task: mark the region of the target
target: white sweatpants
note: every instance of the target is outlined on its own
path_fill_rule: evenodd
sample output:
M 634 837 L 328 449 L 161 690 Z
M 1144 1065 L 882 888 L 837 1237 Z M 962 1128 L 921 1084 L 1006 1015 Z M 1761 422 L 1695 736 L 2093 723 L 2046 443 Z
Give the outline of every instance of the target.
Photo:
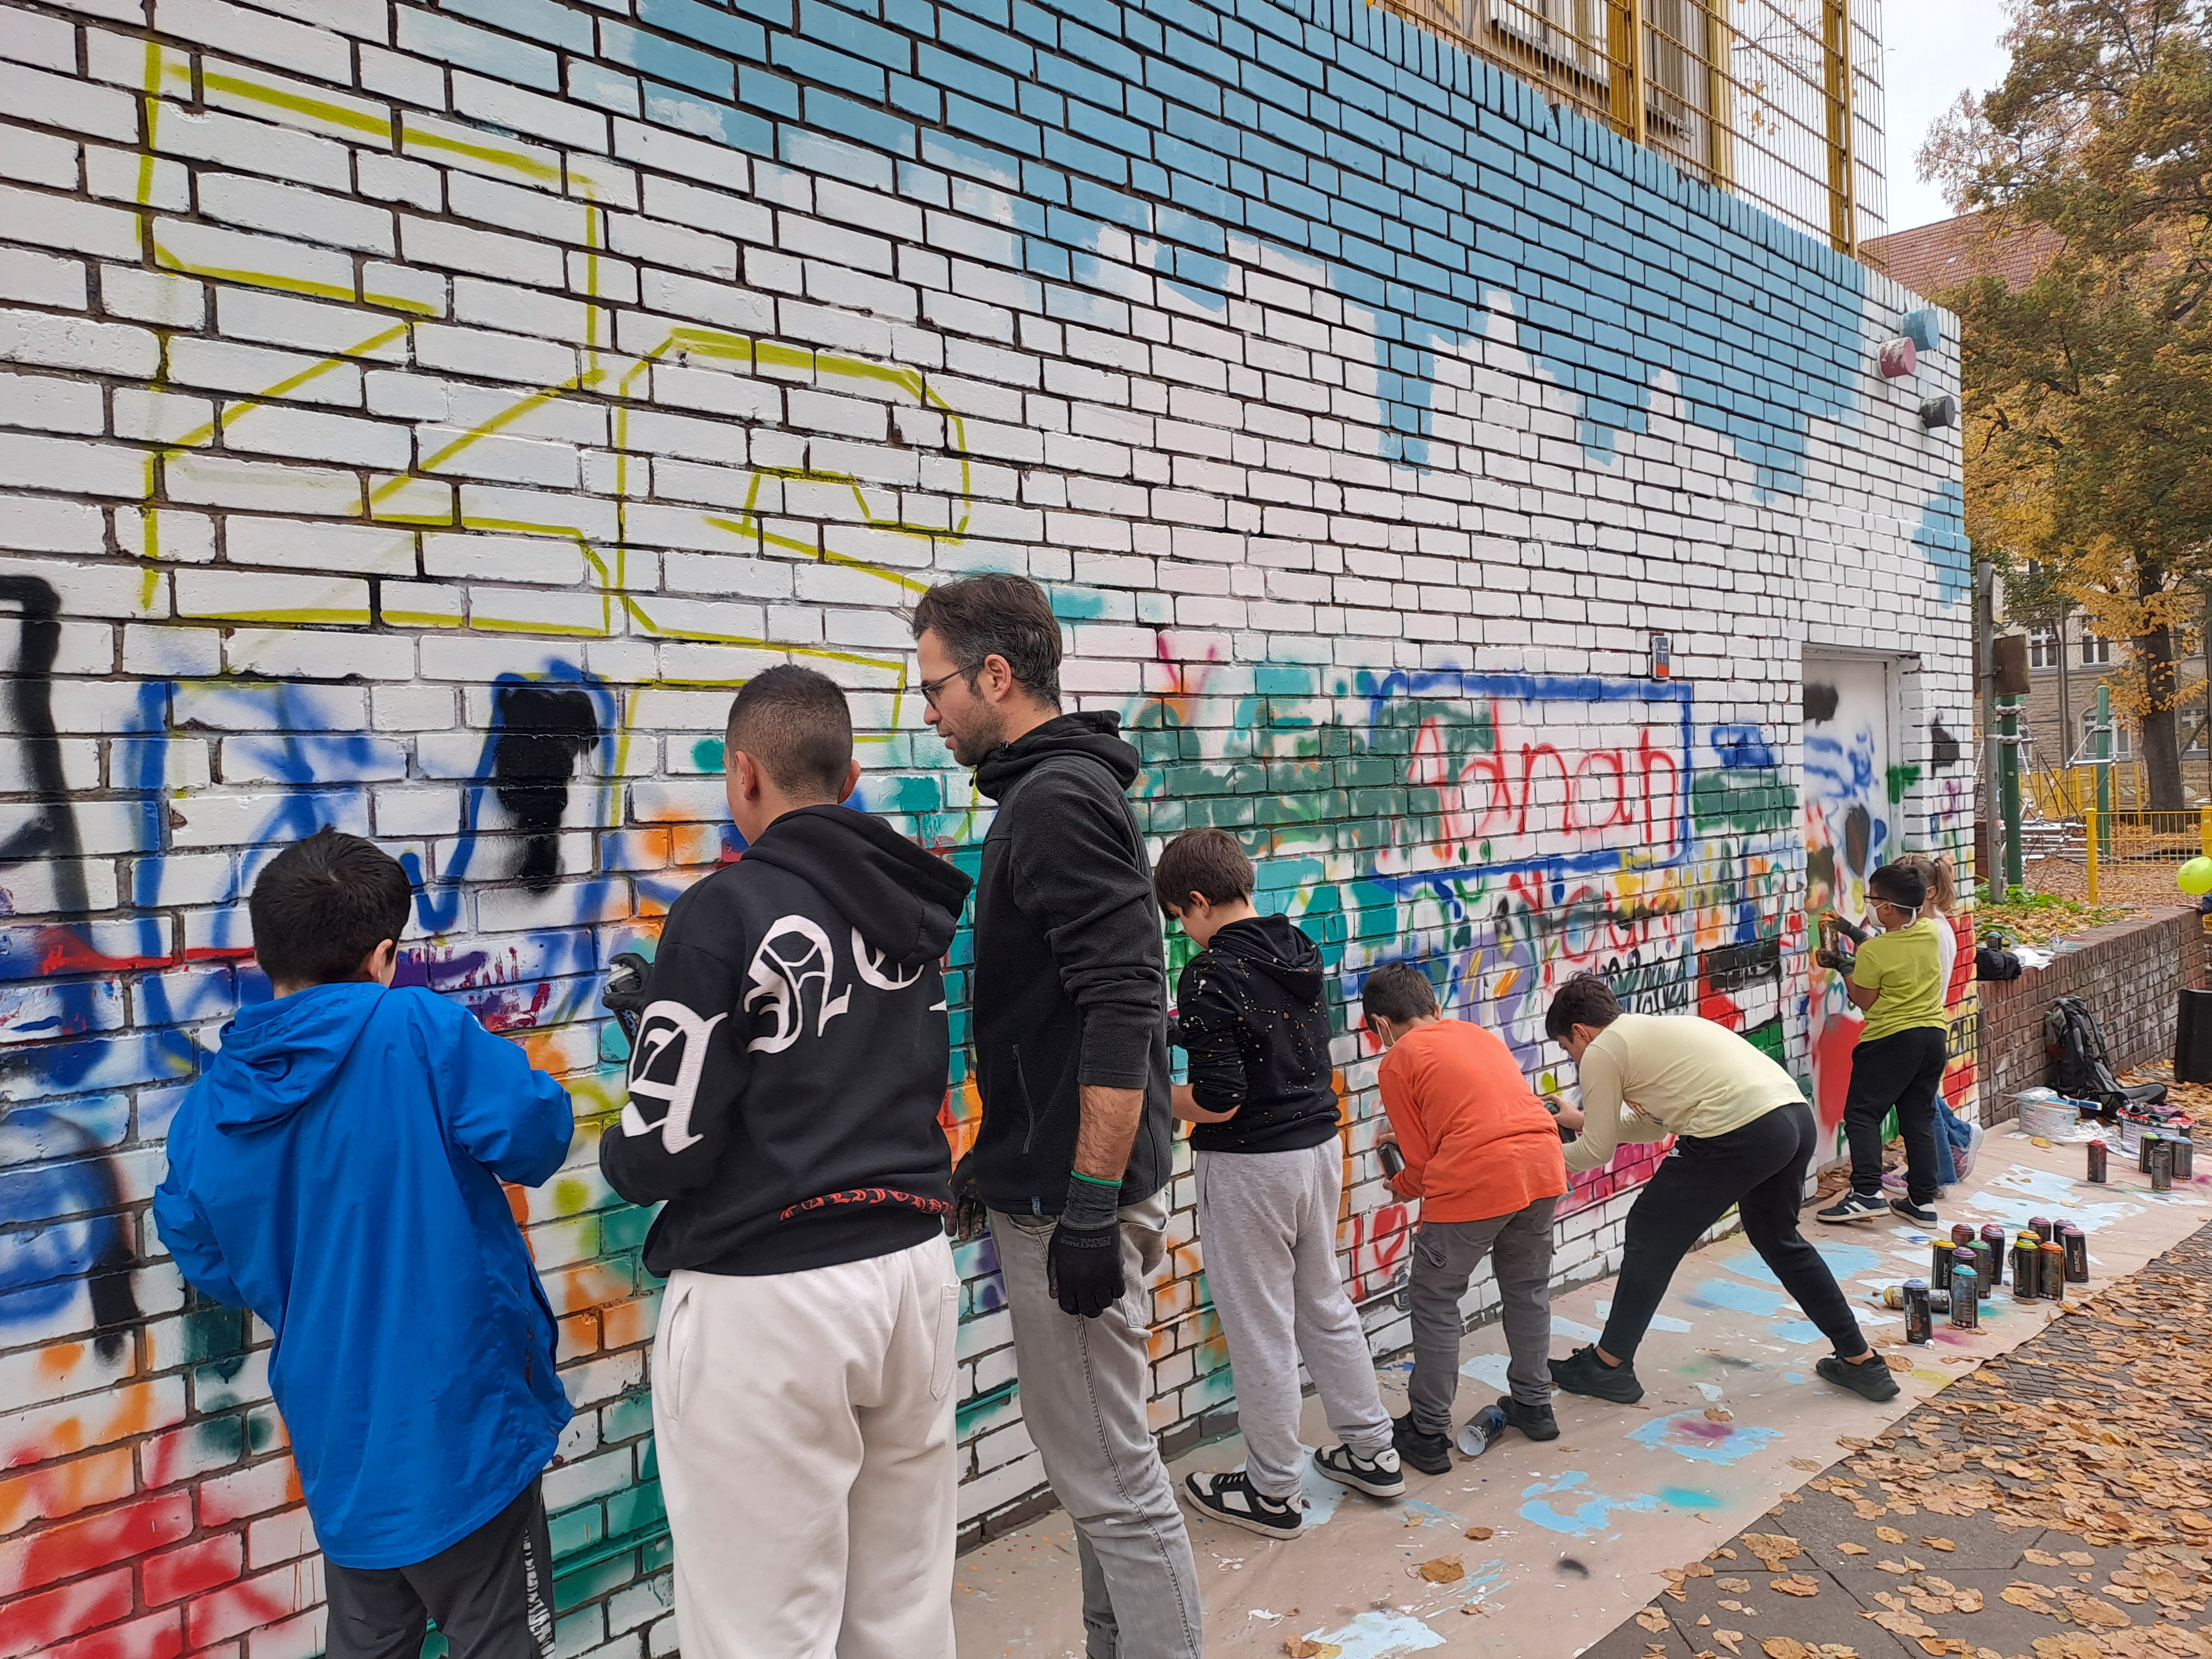
M 654 1349 L 653 1401 L 658 1464 L 673 1539 L 676 1625 L 684 1659 L 954 1659 L 951 1593 L 956 1533 L 953 1375 L 959 1292 L 949 1243 L 940 1236 L 895 1255 L 782 1275 L 742 1278 L 678 1270 L 668 1281 Z

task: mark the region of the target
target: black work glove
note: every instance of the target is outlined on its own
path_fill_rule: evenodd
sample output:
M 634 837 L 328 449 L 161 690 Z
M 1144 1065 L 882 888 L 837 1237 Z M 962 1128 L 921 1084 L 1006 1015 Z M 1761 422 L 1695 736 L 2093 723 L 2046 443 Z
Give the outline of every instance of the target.
M 1815 960 L 1820 966 L 1830 969 L 1847 977 L 1851 974 L 1855 968 L 1855 953 L 1838 949 L 1830 948 L 1815 952 Z
M 616 1016 L 627 1037 L 635 1042 L 639 1018 L 651 1000 L 647 988 L 651 964 L 640 954 L 628 951 L 617 954 L 609 963 L 601 995 L 602 1003 Z
M 956 1164 L 951 1177 L 952 1210 L 945 1216 L 945 1227 L 947 1237 L 956 1243 L 965 1243 L 980 1237 L 988 1228 L 988 1212 L 973 1173 L 974 1148 Z
M 1095 1319 L 1121 1297 L 1125 1289 L 1118 1211 L 1119 1188 L 1071 1174 L 1066 1203 L 1055 1227 L 1048 1251 L 1048 1288 L 1064 1313 Z

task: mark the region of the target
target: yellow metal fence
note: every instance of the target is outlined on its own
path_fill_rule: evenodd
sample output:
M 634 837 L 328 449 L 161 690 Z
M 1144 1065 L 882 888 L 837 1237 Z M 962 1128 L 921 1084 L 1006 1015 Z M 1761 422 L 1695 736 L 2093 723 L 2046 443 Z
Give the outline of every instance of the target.
M 2197 855 L 2212 856 L 2212 805 L 2181 811 L 2116 808 L 2100 812 L 2094 805 L 2091 804 L 2082 815 L 2082 843 L 2087 900 L 2095 904 L 2117 872 L 2140 873 L 2131 866 L 2162 866 L 2172 870 Z M 2128 891 L 2114 893 L 2116 897 L 2138 896 L 2139 882 L 2129 882 Z
M 1880 0 L 1379 0 L 1390 9 L 1536 85 L 1551 101 L 1569 105 L 1638 143 L 1662 153 L 1689 173 L 1741 196 L 1850 255 L 1886 228 Z

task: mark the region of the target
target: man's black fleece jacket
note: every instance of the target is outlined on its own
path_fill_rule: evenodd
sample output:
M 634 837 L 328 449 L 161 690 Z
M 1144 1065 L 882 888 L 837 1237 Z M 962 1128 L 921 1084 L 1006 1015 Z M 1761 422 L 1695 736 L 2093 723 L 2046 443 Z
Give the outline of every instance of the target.
M 975 901 L 973 1018 L 982 1123 L 969 1167 L 987 1204 L 1002 1212 L 1056 1214 L 1062 1209 L 1076 1147 L 1082 1085 L 1145 1091 L 1144 1112 L 1121 1190 L 1121 1205 L 1143 1201 L 1167 1182 L 1172 1159 L 1164 941 L 1145 845 L 1125 793 L 1139 771 L 1139 753 L 1120 737 L 1114 714 L 1085 712 L 1060 715 L 992 753 L 977 769 L 977 787 L 999 807 L 985 842 Z

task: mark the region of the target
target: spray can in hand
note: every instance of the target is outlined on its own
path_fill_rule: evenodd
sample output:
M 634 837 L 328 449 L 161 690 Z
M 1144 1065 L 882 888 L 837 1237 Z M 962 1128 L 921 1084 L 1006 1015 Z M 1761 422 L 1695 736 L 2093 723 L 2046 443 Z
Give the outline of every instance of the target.
M 600 1000 L 615 1015 L 627 1038 L 634 1044 L 637 1036 L 639 1018 L 648 1000 L 647 988 L 651 965 L 641 954 L 625 951 L 612 958 L 608 966 Z
M 1378 1142 L 1377 1150 L 1378 1160 L 1385 1177 L 1394 1178 L 1406 1169 L 1406 1160 L 1396 1142 Z

